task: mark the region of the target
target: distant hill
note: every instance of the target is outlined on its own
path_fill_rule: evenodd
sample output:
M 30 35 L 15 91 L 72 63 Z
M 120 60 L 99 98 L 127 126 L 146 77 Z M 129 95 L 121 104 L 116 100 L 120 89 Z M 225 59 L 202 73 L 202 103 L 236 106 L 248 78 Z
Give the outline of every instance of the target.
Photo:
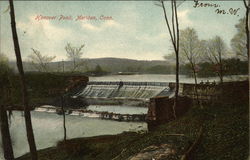
M 162 61 L 160 60 L 145 61 L 147 60 L 139 60 L 120 58 L 116 58 L 109 57 L 105 58 L 87 59 L 81 59 L 81 63 L 84 64 L 77 70 L 81 72 L 86 72 L 92 70 L 94 70 L 97 65 L 99 65 L 103 70 L 114 73 L 117 72 L 146 72 L 148 71 L 153 72 L 152 68 L 157 68 L 157 66 L 169 68 L 170 65 L 171 67 L 173 62 Z M 64 71 L 71 71 L 71 70 L 73 66 L 73 62 L 71 61 L 60 61 L 58 62 L 52 62 L 48 65 L 51 71 L 56 72 L 62 72 L 63 70 L 63 63 L 64 65 Z M 27 62 L 23 62 L 25 72 L 35 71 L 38 71 L 31 63 Z M 10 62 L 10 67 L 17 71 L 16 63 L 14 62 Z

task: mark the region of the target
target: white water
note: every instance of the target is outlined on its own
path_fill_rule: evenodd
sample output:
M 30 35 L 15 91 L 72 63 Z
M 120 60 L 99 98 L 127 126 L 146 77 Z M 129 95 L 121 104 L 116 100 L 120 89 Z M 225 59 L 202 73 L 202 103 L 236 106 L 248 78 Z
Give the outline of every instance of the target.
M 101 112 L 105 111 L 110 112 L 124 114 L 146 114 L 148 110 L 148 108 L 142 107 L 126 106 L 119 106 L 107 105 L 103 106 L 99 105 L 91 105 L 86 108 L 89 110 L 97 111 Z
M 94 85 L 90 84 L 85 88 L 74 96 L 74 97 L 78 97 L 93 98 L 120 98 L 139 99 L 148 99 L 152 97 L 156 96 L 162 92 L 163 90 L 168 89 L 168 86 L 163 86 L 165 87 L 160 86 L 156 86 L 136 85 L 124 85 L 121 87 L 118 85 Z
M 124 99 L 147 100 L 158 95 L 170 95 L 168 84 L 170 82 L 175 82 L 175 75 L 158 75 L 147 74 L 143 75 L 112 75 L 100 77 L 90 77 L 90 82 L 87 87 L 77 93 L 73 96 L 74 98 L 81 97 L 87 98 L 91 98 L 120 99 Z M 194 83 L 194 78 L 187 77 L 180 74 L 180 83 Z M 205 82 L 209 81 L 211 82 L 215 81 L 219 81 L 218 77 L 212 77 L 208 78 L 198 78 L 198 82 L 204 81 Z M 245 76 L 228 76 L 224 78 L 224 81 L 228 81 L 238 79 Z M 165 82 L 160 85 L 159 86 L 158 82 Z M 141 82 L 153 82 L 151 83 L 139 83 Z M 88 104 L 96 104 L 91 102 Z

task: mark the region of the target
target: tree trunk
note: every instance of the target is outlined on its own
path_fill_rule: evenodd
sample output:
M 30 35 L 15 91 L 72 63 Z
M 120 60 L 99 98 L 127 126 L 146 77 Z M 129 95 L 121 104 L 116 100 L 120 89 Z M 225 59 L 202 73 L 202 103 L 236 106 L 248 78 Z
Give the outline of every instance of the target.
M 64 74 L 64 60 L 62 60 L 62 71 Z
M 176 87 L 175 94 L 174 109 L 174 115 L 176 119 L 176 115 L 175 110 L 178 105 L 179 88 L 179 26 L 177 12 L 176 0 L 173 0 L 174 2 L 175 17 L 176 23 L 176 49 L 175 54 L 176 52 Z
M 61 96 L 61 108 L 63 116 L 63 122 L 64 136 L 64 141 L 66 141 L 67 134 L 66 129 L 66 120 L 64 106 L 64 98 L 65 97 Z
M 174 115 L 173 113 L 175 119 L 177 118 L 176 115 L 176 109 L 178 105 L 178 101 L 179 89 L 179 54 L 180 53 L 176 52 L 176 82 L 175 89 L 176 87 L 175 93 L 175 97 L 174 102 L 173 111 Z
M 22 99 L 24 107 L 24 114 L 26 127 L 27 137 L 29 145 L 31 156 L 32 160 L 37 160 L 37 153 L 34 135 L 32 126 L 31 117 L 28 104 L 28 98 L 26 86 L 24 73 L 23 68 L 22 59 L 19 45 L 17 32 L 16 29 L 15 17 L 13 0 L 9 0 L 10 6 L 10 11 L 11 23 L 12 33 L 14 45 L 15 52 L 16 56 L 17 64 L 18 69 L 21 82 L 22 92 Z
M 73 62 L 73 67 L 72 72 L 74 72 L 76 68 L 76 61 L 74 57 Z
M 247 51 L 248 60 L 249 62 L 250 47 L 250 36 L 249 33 L 250 35 L 249 30 L 249 16 L 250 4 L 250 0 L 248 0 L 248 5 L 247 2 L 244 0 L 246 9 L 246 22 L 245 27 L 247 39 L 247 45 L 246 43 Z
M 223 82 L 223 65 L 222 61 L 221 52 L 219 52 L 219 68 L 220 66 L 219 70 L 219 74 L 221 85 Z
M 175 96 L 173 108 L 173 115 L 176 120 L 176 107 L 178 106 L 178 102 L 179 86 L 179 28 L 177 12 L 176 0 L 172 0 L 172 6 L 171 4 L 172 14 L 174 14 L 175 18 L 172 17 L 172 23 L 173 31 L 171 31 L 169 22 L 167 16 L 166 10 L 164 5 L 164 1 L 162 0 L 161 0 L 161 4 L 163 9 L 165 21 L 167 25 L 167 28 L 169 32 L 170 36 L 174 49 L 176 57 L 176 81 L 175 88 L 176 88 L 175 92 Z M 176 26 L 176 30 L 174 29 Z M 174 32 L 175 30 L 176 32 L 176 33 Z
M 195 84 L 195 88 L 194 86 L 196 98 L 198 105 L 200 105 L 199 97 L 197 87 L 197 77 L 195 69 L 195 67 L 192 63 L 193 77 L 194 75 Z
M 10 134 L 9 129 L 8 119 L 7 112 L 4 107 L 5 106 L 0 106 L 0 124 L 2 140 L 2 145 L 4 153 L 4 158 L 7 160 L 14 160 L 14 156 L 13 151 L 11 138 Z

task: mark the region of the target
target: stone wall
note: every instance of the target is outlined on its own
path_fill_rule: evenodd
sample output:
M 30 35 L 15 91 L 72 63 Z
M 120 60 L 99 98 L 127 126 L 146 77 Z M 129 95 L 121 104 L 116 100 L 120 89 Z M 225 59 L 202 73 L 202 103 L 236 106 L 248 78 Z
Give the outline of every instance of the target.
M 148 112 L 146 119 L 148 124 L 148 127 L 149 131 L 155 129 L 153 128 L 161 124 L 174 120 L 173 108 L 174 102 L 174 98 L 164 97 L 153 97 L 155 98 L 151 98 L 150 101 Z M 175 109 L 176 114 L 177 118 L 181 116 L 188 111 L 191 105 L 191 99 L 187 97 L 179 97 L 179 104 Z
M 236 82 L 225 82 L 222 84 L 216 84 L 212 83 L 206 84 L 198 84 L 197 87 L 199 101 L 203 102 L 212 103 L 217 102 L 225 104 L 238 104 L 245 103 L 249 102 L 249 81 L 238 81 Z M 164 123 L 168 122 L 174 119 L 173 112 L 174 98 L 164 97 L 155 97 L 150 99 L 148 114 L 146 118 L 147 120 L 149 130 L 153 130 L 157 126 Z M 195 85 L 193 84 L 187 84 L 181 83 L 179 93 L 180 97 L 179 100 L 179 104 L 176 109 L 176 114 L 177 118 L 181 116 L 188 111 L 192 104 L 192 100 L 196 100 Z M 170 83 L 169 86 L 171 91 L 173 91 L 175 87 L 175 83 Z
M 237 81 L 235 82 L 224 82 L 223 84 L 209 83 L 197 84 L 198 99 L 202 102 L 209 103 L 218 101 L 222 100 L 231 96 L 231 98 L 235 99 L 235 97 L 242 99 L 242 98 L 246 100 L 247 96 L 249 95 L 248 91 L 249 87 L 249 82 L 247 81 Z M 195 90 L 195 85 L 193 84 L 184 83 L 180 83 L 179 91 L 179 95 L 188 97 L 195 100 L 197 97 Z M 173 91 L 175 87 L 175 83 L 170 83 L 169 86 Z

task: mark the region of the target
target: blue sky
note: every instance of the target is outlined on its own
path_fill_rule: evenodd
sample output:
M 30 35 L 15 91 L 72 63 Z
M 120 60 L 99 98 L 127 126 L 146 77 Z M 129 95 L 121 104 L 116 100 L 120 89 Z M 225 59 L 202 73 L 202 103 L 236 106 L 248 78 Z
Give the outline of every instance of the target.
M 51 55 L 56 56 L 55 61 L 65 60 L 67 59 L 64 47 L 69 42 L 74 46 L 79 46 L 85 43 L 83 58 L 93 58 L 108 57 L 127 58 L 143 60 L 162 60 L 164 55 L 172 53 L 170 39 L 164 19 L 162 8 L 158 7 L 151 1 L 71 1 L 14 1 L 16 16 L 16 20 L 22 56 L 25 61 L 32 52 L 31 48 L 37 49 L 44 55 Z M 215 3 L 220 5 L 219 9 L 225 9 L 227 12 L 230 8 L 239 9 L 236 15 L 227 14 L 223 15 L 215 14 L 215 7 L 199 8 L 193 8 L 194 1 L 186 1 L 179 6 L 178 9 L 180 28 L 192 27 L 196 29 L 200 39 L 209 39 L 216 35 L 221 36 L 230 48 L 230 40 L 236 32 L 234 25 L 244 16 L 245 12 L 243 2 L 239 1 L 201 1 L 204 3 Z M 8 1 L 0 1 L 0 29 L 1 33 L 0 52 L 5 54 L 12 60 L 14 60 L 14 52 L 10 24 L 9 12 L 4 12 L 8 7 Z M 87 16 L 96 16 L 98 20 L 90 20 L 74 21 L 78 15 Z M 57 20 L 35 20 L 36 15 L 51 16 L 57 16 Z M 58 20 L 61 15 L 66 16 L 72 16 L 73 20 Z M 112 20 L 101 20 L 98 18 L 102 15 L 112 17 Z M 166 2 L 166 7 L 169 12 L 169 2 Z

